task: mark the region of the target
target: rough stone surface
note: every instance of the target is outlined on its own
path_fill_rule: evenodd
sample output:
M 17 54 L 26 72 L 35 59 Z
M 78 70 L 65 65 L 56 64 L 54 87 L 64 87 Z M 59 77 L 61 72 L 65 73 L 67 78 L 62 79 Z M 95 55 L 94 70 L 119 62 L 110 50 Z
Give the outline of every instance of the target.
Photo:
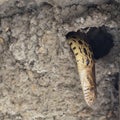
M 0 4 L 0 51 L 0 120 L 109 120 L 118 120 L 118 84 L 119 75 L 120 55 L 120 39 L 120 5 L 115 2 L 107 4 L 100 0 L 98 6 L 89 6 L 89 1 L 91 4 L 95 1 L 97 5 L 98 0 L 85 0 L 81 1 L 69 0 L 65 0 L 64 2 L 55 0 L 49 1 L 51 0 L 18 0 L 8 1 Z M 98 27 L 104 25 L 108 27 L 108 31 L 113 35 L 114 39 L 114 46 L 108 55 L 96 61 L 96 73 L 98 96 L 97 101 L 93 109 L 88 107 L 85 102 L 83 96 L 81 89 L 80 82 L 76 66 L 75 60 L 65 39 L 66 34 L 71 31 L 76 31 L 82 28 L 89 27 Z

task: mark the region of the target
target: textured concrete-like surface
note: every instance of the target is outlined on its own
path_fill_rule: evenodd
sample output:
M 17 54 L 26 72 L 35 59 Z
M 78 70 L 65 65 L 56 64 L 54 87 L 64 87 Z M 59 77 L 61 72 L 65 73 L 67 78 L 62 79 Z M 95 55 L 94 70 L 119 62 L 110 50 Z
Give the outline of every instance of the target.
M 5 6 L 9 6 L 9 4 L 0 5 L 0 9 L 4 9 L 4 12 L 3 11 L 0 12 L 1 23 L 0 26 L 0 119 L 3 120 L 109 120 L 118 120 L 118 89 L 120 50 L 120 40 L 119 42 L 120 35 L 120 31 L 119 27 L 120 23 L 120 16 L 119 14 L 120 10 L 120 6 L 118 3 L 106 4 L 101 3 L 101 5 L 94 7 L 89 7 L 78 4 L 74 1 L 67 5 L 69 2 L 66 0 L 63 8 L 58 6 L 64 3 L 53 0 L 52 4 L 48 3 L 51 1 L 47 0 L 43 5 L 39 0 L 29 2 L 29 4 L 25 5 L 23 0 L 23 4 L 18 1 L 17 4 L 19 8 L 10 7 L 6 8 Z M 108 55 L 96 61 L 96 73 L 98 96 L 96 104 L 93 109 L 89 108 L 85 103 L 81 89 L 80 82 L 76 66 L 75 60 L 71 51 L 65 39 L 65 35 L 69 32 L 78 30 L 82 28 L 89 27 L 96 27 L 104 25 L 108 27 L 108 31 L 113 35 L 114 39 L 114 46 Z M 12 7 L 14 2 L 11 3 Z M 11 11 L 9 12 L 5 12 L 6 11 Z

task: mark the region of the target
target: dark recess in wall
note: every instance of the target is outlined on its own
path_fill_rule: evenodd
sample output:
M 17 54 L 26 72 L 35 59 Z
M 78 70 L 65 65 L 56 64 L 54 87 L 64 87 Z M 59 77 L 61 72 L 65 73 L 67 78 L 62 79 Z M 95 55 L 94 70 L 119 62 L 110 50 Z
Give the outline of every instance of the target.
M 76 32 L 72 31 L 67 34 L 66 37 L 67 38 L 73 37 L 74 38 L 79 37 L 81 39 L 87 40 L 87 41 L 90 45 L 93 51 L 94 57 L 96 59 L 102 58 L 103 57 L 109 53 L 111 49 L 114 45 L 113 40 L 113 36 L 109 33 L 107 31 L 106 27 L 104 26 L 100 27 L 96 28 L 98 27 L 92 27 L 88 29 L 90 30 L 86 33 L 84 31 L 89 28 L 85 28 L 82 30 L 82 33 L 80 30 Z

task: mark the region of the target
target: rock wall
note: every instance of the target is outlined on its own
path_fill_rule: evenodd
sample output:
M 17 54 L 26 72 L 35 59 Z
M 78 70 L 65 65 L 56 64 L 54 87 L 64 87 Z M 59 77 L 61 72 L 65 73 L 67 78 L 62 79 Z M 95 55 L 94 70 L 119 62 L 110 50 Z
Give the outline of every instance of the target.
M 99 0 L 30 0 L 14 0 L 10 1 L 6 0 L 2 1 L 0 1 L 0 120 L 109 120 L 118 120 L 118 89 L 120 57 L 120 39 L 120 14 L 119 16 L 120 9 L 120 5 L 117 1 Z M 107 31 L 113 36 L 114 40 L 114 46 L 111 50 L 108 55 L 100 59 L 96 60 L 96 75 L 98 96 L 97 101 L 93 109 L 89 107 L 85 103 L 81 89 L 80 82 L 74 57 L 65 39 L 66 34 L 71 31 L 76 31 L 88 27 L 98 27 L 104 25 L 107 27 Z

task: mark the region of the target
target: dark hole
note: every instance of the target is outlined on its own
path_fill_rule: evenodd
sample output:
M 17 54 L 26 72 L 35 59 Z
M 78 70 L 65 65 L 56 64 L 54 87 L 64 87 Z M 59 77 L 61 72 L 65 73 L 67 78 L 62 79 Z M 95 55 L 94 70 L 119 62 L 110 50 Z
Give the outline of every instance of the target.
M 111 48 L 114 46 L 113 40 L 113 36 L 109 33 L 107 31 L 106 27 L 104 26 L 100 27 L 96 28 L 98 27 L 91 27 L 87 33 L 84 33 L 84 31 L 82 32 L 79 31 L 75 32 L 73 31 L 68 33 L 66 36 L 67 39 L 71 38 L 75 38 L 75 37 L 83 40 L 87 40 L 87 41 L 90 45 L 93 51 L 94 57 L 95 59 L 99 59 L 99 58 L 103 57 L 109 53 Z
M 106 28 L 103 26 L 98 28 L 94 27 L 90 28 L 90 29 L 87 34 L 87 39 L 93 51 L 94 57 L 96 59 L 98 59 L 106 55 L 110 52 L 110 49 L 114 46 L 113 39 L 112 35 L 111 34 L 107 32 Z

